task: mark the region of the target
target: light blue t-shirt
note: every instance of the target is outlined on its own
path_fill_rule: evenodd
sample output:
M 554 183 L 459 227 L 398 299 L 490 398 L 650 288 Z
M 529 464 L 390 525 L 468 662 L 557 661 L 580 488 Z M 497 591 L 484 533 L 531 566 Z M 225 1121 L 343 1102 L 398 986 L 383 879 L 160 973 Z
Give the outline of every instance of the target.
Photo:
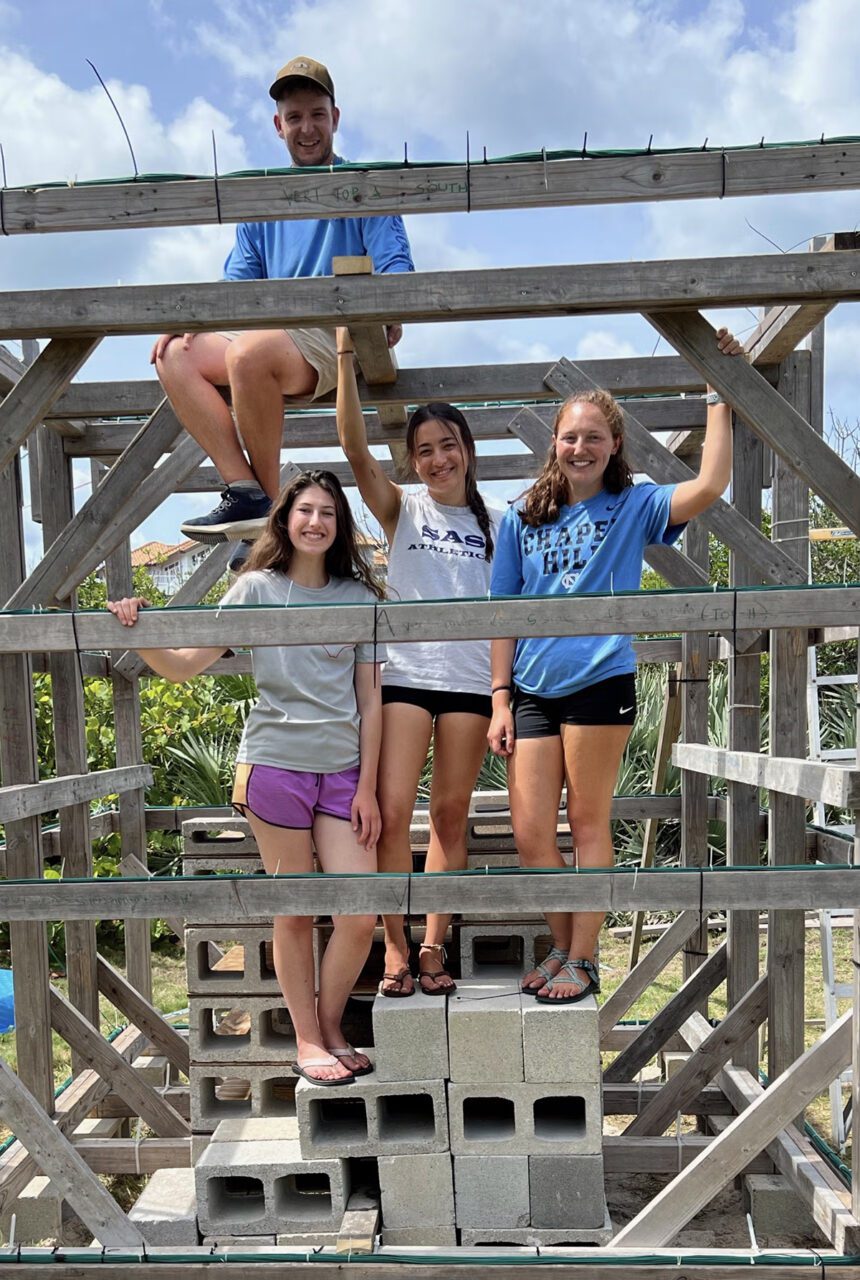
M 585 501 L 562 507 L 557 522 L 535 528 L 524 524 L 515 507 L 509 508 L 502 523 L 492 564 L 491 596 L 556 595 L 621 592 L 640 589 L 644 548 L 653 543 L 672 545 L 682 533 L 684 525 L 669 526 L 669 512 L 674 485 L 659 486 L 649 482 L 629 486 L 617 495 L 604 491 Z M 636 670 L 631 638 L 625 635 L 530 638 L 518 640 L 512 674 L 517 687 L 540 697 L 561 697 L 608 678 Z
M 243 223 L 237 224 L 235 241 L 224 265 L 224 279 L 284 279 L 333 275 L 332 257 L 370 255 L 376 274 L 414 271 L 410 247 L 402 219 L 398 215 L 363 218 L 312 219 Z M 334 164 L 344 163 L 339 157 Z

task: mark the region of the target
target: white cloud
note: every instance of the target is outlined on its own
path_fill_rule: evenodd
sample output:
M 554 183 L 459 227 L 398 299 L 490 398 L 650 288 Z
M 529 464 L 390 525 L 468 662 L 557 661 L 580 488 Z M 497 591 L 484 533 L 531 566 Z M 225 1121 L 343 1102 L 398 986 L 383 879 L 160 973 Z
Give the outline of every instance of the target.
M 605 329 L 597 329 L 586 333 L 579 341 L 576 348 L 576 359 L 583 360 L 621 358 L 627 358 L 642 354 L 632 343 Z

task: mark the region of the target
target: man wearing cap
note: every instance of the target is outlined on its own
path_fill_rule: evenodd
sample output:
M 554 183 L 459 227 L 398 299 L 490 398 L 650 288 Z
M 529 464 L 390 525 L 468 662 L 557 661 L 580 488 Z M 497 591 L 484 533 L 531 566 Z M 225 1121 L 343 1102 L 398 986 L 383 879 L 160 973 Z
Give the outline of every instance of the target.
M 284 396 L 306 402 L 333 390 L 337 381 L 335 331 L 320 328 L 164 335 L 156 341 L 150 359 L 181 423 L 211 457 L 225 485 L 220 504 L 212 512 L 181 524 L 182 534 L 204 543 L 257 537 L 279 488 Z M 227 280 L 293 278 L 333 274 L 332 259 L 338 255 L 370 255 L 375 274 L 414 270 L 408 241 L 401 217 L 382 217 L 291 220 L 240 224 L 223 272 Z M 332 145 L 340 116 L 331 75 L 323 64 L 302 55 L 280 69 L 269 91 L 276 104 L 275 127 L 297 167 L 340 164 Z M 388 345 L 394 346 L 402 334 L 401 325 L 388 326 Z M 230 387 L 235 420 L 217 387 Z

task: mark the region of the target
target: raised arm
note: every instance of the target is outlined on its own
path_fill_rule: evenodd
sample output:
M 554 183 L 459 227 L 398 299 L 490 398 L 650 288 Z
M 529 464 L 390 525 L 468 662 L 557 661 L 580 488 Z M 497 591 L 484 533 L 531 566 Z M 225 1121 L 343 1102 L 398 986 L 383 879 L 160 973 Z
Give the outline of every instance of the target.
M 728 404 L 721 402 L 707 406 L 706 430 L 699 473 L 694 479 L 678 484 L 673 494 L 670 509 L 670 523 L 674 525 L 687 522 L 705 510 L 723 494 L 731 479 L 732 453 L 732 411 Z M 743 346 L 726 328 L 720 328 L 716 335 L 719 350 L 726 356 L 743 355 Z M 707 387 L 709 395 L 714 393 Z
M 338 373 L 336 408 L 337 427 L 341 445 L 353 471 L 361 496 L 374 516 L 382 526 L 388 540 L 392 540 L 400 513 L 401 489 L 385 475 L 379 460 L 373 457 L 367 442 L 366 430 L 359 397 L 350 337 L 348 329 L 340 327 L 337 331 Z
M 227 651 L 225 647 L 201 647 L 176 649 L 136 649 L 138 653 L 157 674 L 175 683 L 183 682 L 203 672 Z M 149 607 L 149 601 L 142 597 L 137 596 L 116 601 L 108 601 L 107 607 L 125 627 L 132 627 L 136 623 L 140 609 Z
M 372 848 L 377 844 L 381 830 L 381 819 L 376 795 L 378 768 L 382 734 L 381 665 L 372 663 L 356 663 L 354 684 L 360 721 L 360 771 L 358 784 L 352 807 L 352 826 L 357 833 L 359 842 L 366 848 Z

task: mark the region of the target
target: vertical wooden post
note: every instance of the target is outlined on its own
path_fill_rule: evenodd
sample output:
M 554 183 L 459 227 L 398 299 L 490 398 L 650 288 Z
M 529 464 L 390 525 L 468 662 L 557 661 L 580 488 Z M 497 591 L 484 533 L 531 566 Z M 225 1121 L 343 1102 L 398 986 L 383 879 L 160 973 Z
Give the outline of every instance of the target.
M 769 913 L 768 950 L 769 995 L 768 1040 L 768 1074 L 773 1081 L 804 1052 L 804 911 L 777 910 Z M 777 756 L 806 757 L 807 751 L 806 722 L 807 628 L 772 631 L 770 649 L 770 753 Z M 805 568 L 808 564 L 808 488 L 780 457 L 774 459 L 772 536 L 784 551 Z M 771 792 L 769 800 L 769 860 L 772 865 L 800 864 L 806 861 L 805 832 L 806 808 L 804 799 Z M 808 416 L 810 403 L 809 352 L 796 352 L 782 363 L 777 388 L 798 411 Z
M 53 653 L 48 657 L 51 679 L 56 771 L 58 775 L 84 773 L 88 770 L 83 681 L 77 653 Z M 40 462 L 39 481 L 43 514 L 43 544 L 46 551 L 59 536 L 74 514 L 74 504 L 71 460 L 64 452 L 62 437 L 41 424 L 30 437 L 31 447 L 35 443 Z M 70 998 L 75 1007 L 95 1026 L 99 1027 L 99 1004 L 96 961 L 96 934 L 94 921 L 65 921 L 66 959 Z M 92 876 L 92 842 L 88 802 L 60 810 L 60 851 L 64 875 L 73 877 Z M 90 1064 L 73 1047 L 72 1068 L 75 1075 Z M 75 608 L 76 600 L 74 596 L 60 603 L 66 608 Z
M 135 675 L 132 679 L 115 672 L 112 676 L 117 767 L 142 763 L 143 749 L 140 716 L 139 678 Z M 119 825 L 121 841 L 121 872 L 125 875 L 141 875 L 139 864 L 147 865 L 147 847 L 144 789 L 140 788 L 123 794 L 119 798 Z M 129 982 L 148 1000 L 152 999 L 150 923 L 148 919 L 125 919 L 125 935 L 126 975 Z M 132 573 L 130 543 L 127 538 L 105 561 L 108 597 L 114 599 L 132 594 Z M 120 656 L 118 650 L 111 658 Z
M 761 748 L 761 655 L 736 652 L 728 661 L 728 748 L 759 752 Z M 761 522 L 763 470 L 763 446 L 757 437 L 740 421 L 736 421 L 734 431 L 732 498 L 734 508 L 758 528 Z M 730 911 L 728 922 L 728 1008 L 733 1008 L 758 979 L 759 967 L 758 911 Z M 757 788 L 729 781 L 726 827 L 728 865 L 758 865 L 760 853 L 759 824 L 759 793 Z M 733 552 L 730 556 L 730 583 L 737 587 L 761 584 L 761 579 L 743 557 Z M 754 1033 L 734 1050 L 733 1062 L 758 1075 L 758 1036 Z M 736 637 L 740 648 L 752 641 L 754 633 L 742 632 Z
M 10 929 L 16 1022 L 17 1075 L 42 1108 L 52 1115 L 54 1108 L 53 1062 L 49 1007 L 50 989 L 46 927 L 43 922 L 10 922 Z M 0 775 L 3 785 L 38 782 L 38 770 L 31 660 L 28 655 L 7 654 L 0 656 Z M 6 602 L 24 579 L 25 573 L 20 453 L 0 474 L 0 601 Z M 9 878 L 42 878 L 42 864 L 39 816 L 6 824 L 6 873 Z
M 27 442 L 30 501 L 30 515 L 34 523 L 41 524 L 42 518 L 41 492 L 39 478 L 40 469 L 39 460 L 39 442 L 37 438 L 37 433 L 32 433 Z M 25 338 L 22 342 L 22 363 L 27 367 L 33 364 L 40 351 L 38 340 Z
M 860 1113 L 860 911 L 855 911 L 853 919 L 853 1001 L 854 1021 L 852 1037 L 852 1115 L 854 1132 L 852 1142 L 852 1213 L 856 1219 L 860 1217 L 860 1142 L 857 1135 Z M 860 809 L 853 812 L 854 824 L 853 865 L 860 865 Z M 856 705 L 856 742 L 857 746 L 856 761 L 860 770 L 860 696 Z M 858 692 L 860 695 L 860 628 L 858 628 L 857 643 L 858 648 L 857 657 Z
M 682 741 L 707 743 L 708 739 L 709 671 L 709 639 L 707 633 L 689 633 L 682 636 Z M 707 775 L 681 770 L 681 820 L 682 834 L 681 857 L 683 866 L 706 866 L 708 862 Z M 709 567 L 709 547 L 707 530 L 695 519 L 689 525 L 685 534 L 685 554 L 707 572 Z M 684 979 L 688 979 L 706 958 L 708 947 L 707 918 L 706 917 L 684 947 Z

